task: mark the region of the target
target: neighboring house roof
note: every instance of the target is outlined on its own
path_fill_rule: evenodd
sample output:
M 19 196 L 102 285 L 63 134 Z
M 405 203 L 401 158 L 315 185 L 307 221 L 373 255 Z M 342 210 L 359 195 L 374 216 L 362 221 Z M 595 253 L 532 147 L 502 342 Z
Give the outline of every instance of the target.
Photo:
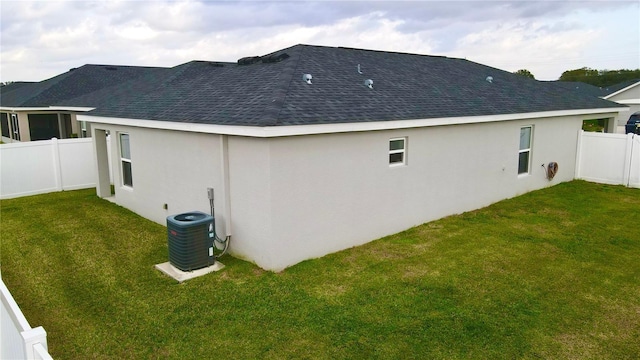
M 610 93 L 609 88 L 604 88 L 581 82 L 567 81 L 561 81 L 545 81 L 544 83 L 554 86 L 561 87 L 567 91 L 571 91 L 588 95 L 599 97 L 603 97 Z
M 616 95 L 620 93 L 636 86 L 640 85 L 640 79 L 635 79 L 631 80 L 628 80 L 615 85 L 613 85 L 608 88 L 609 90 L 607 94 L 604 98 L 607 99 Z
M 16 81 L 18 82 L 10 82 L 9 84 L 3 85 L 0 86 L 0 90 L 3 94 L 16 89 L 25 85 L 32 84 L 36 82 Z
M 110 86 L 123 83 L 149 73 L 160 71 L 165 68 L 129 66 L 101 65 L 85 65 L 78 68 L 74 68 L 67 72 L 46 80 L 35 83 L 28 83 L 9 89 L 5 87 L 0 88 L 0 106 L 20 108 L 31 107 L 44 107 L 61 105 L 65 100 L 77 97 Z
M 118 86 L 108 101 L 100 100 L 100 104 L 87 115 L 102 117 L 157 120 L 175 122 L 266 127 L 275 126 L 349 123 L 527 113 L 562 110 L 616 108 L 620 105 L 578 92 L 568 93 L 562 88 L 549 86 L 538 81 L 462 59 L 401 53 L 305 45 L 296 45 L 264 56 L 242 59 L 237 63 L 216 63 L 195 61 L 175 67 L 157 77 L 145 77 Z M 70 104 L 92 106 L 90 96 L 71 100 Z M 312 74 L 311 85 L 304 81 L 303 74 Z M 364 85 L 366 79 L 373 80 L 373 89 Z

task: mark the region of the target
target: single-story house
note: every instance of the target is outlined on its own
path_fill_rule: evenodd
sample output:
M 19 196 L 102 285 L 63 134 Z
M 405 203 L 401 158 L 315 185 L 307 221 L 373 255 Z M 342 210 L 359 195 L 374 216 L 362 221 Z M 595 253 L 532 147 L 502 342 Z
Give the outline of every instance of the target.
M 86 123 L 76 121 L 76 114 L 84 111 L 91 110 L 93 107 L 81 107 L 59 106 L 59 104 L 82 95 L 90 94 L 100 89 L 163 70 L 164 68 L 129 66 L 101 65 L 85 65 L 49 79 L 39 82 L 18 82 L 0 87 L 0 129 L 3 142 L 21 142 L 39 140 L 47 140 L 55 137 L 60 139 L 91 136 Z
M 624 82 L 620 84 L 612 86 L 608 94 L 602 97 L 605 99 L 628 106 L 630 111 L 620 113 L 617 117 L 615 121 L 616 124 L 623 129 L 628 120 L 630 115 L 640 110 L 640 80 L 637 79 Z
M 234 63 L 194 61 L 169 69 L 162 77 L 130 81 L 109 89 L 112 98 L 89 105 L 90 96 L 59 105 L 96 107 L 76 116 L 91 125 L 98 172 L 97 194 L 163 225 L 167 216 L 195 210 L 209 212 L 208 188 L 215 188 L 216 229 L 220 236 L 231 235 L 230 254 L 276 272 L 296 263 L 368 242 L 438 218 L 480 208 L 500 200 L 574 179 L 578 136 L 584 119 L 613 118 L 625 108 L 613 102 L 545 85 L 541 82 L 463 59 L 337 47 L 298 45 L 266 55 L 243 58 Z M 106 135 L 111 136 L 115 195 L 110 190 Z M 557 175 L 549 180 L 547 169 L 550 162 L 559 164 Z

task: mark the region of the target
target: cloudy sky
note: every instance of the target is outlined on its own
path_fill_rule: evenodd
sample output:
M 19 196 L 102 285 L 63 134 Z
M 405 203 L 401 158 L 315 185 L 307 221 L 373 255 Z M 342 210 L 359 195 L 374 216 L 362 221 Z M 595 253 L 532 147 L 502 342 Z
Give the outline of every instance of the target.
M 0 81 L 40 81 L 85 64 L 100 64 L 158 66 L 173 66 L 192 60 L 236 61 L 240 57 L 262 55 L 296 44 L 325 45 L 459 57 L 509 71 L 527 68 L 540 80 L 555 80 L 566 70 L 587 67 L 598 69 L 640 68 L 640 1 L 566 1 L 562 0 L 530 1 L 208 1 L 0 1 Z

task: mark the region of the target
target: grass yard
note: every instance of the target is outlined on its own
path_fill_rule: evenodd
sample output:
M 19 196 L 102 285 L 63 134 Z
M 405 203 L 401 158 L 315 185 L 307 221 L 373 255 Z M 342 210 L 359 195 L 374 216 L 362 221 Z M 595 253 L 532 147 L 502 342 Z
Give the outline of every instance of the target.
M 227 267 L 219 272 L 178 284 L 152 267 L 168 259 L 165 228 L 95 196 L 93 190 L 65 192 L 1 201 L 2 277 L 32 325 L 46 328 L 50 352 L 57 359 L 135 359 L 158 358 L 203 359 L 372 359 L 466 358 L 471 359 L 523 358 L 572 359 L 640 359 L 640 190 L 575 181 L 507 200 L 483 209 L 435 221 L 368 244 L 293 266 L 280 273 L 266 272 L 249 263 L 227 256 L 221 260 Z
M 584 120 L 583 123 L 582 130 L 589 132 L 602 132 L 604 131 L 606 119 L 594 119 L 590 120 Z

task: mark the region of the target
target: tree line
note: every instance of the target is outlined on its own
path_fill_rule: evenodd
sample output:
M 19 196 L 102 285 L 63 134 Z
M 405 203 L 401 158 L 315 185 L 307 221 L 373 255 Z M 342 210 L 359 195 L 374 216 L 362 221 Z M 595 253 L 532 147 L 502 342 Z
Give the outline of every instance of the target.
M 560 81 L 581 82 L 593 85 L 599 87 L 606 87 L 621 83 L 630 80 L 640 80 L 640 69 L 631 70 L 627 69 L 613 70 L 600 70 L 583 67 L 584 68 L 564 71 L 558 80 Z M 530 78 L 535 79 L 534 75 L 529 71 L 525 69 L 521 69 L 514 72 L 515 73 Z

